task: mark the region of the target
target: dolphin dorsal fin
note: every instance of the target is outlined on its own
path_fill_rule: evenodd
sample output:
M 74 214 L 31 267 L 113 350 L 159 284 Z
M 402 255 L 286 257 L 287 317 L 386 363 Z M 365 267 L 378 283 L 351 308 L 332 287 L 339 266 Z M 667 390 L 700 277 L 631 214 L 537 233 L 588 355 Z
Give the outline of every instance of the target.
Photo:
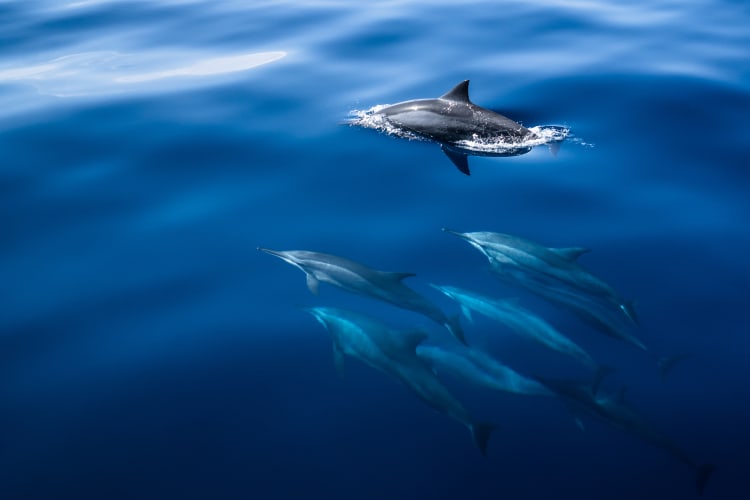
M 573 262 L 577 260 L 580 256 L 586 253 L 590 252 L 590 249 L 582 247 L 569 247 L 567 248 L 549 248 L 549 250 L 566 260 Z
M 473 323 L 474 321 L 473 315 L 471 309 L 465 305 L 461 304 L 461 311 L 464 316 L 469 322 Z
M 399 332 L 399 336 L 398 338 L 400 342 L 407 351 L 412 354 L 416 353 L 417 346 L 423 341 L 428 338 L 428 334 L 423 331 L 414 329 L 416 330 L 407 330 Z
M 469 80 L 465 80 L 458 84 L 446 93 L 441 96 L 440 95 L 440 99 L 454 101 L 469 104 L 471 103 L 468 92 L 469 84 Z
M 386 278 L 394 281 L 399 282 L 406 278 L 412 277 L 417 275 L 415 273 L 403 272 L 397 272 L 381 271 L 381 274 Z

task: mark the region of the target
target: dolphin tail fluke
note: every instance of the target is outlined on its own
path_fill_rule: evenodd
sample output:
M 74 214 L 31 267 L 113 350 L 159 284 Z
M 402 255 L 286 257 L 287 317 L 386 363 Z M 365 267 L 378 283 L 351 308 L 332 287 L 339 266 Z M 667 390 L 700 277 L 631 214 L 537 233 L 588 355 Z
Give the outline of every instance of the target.
M 487 448 L 489 439 L 492 432 L 496 427 L 493 423 L 481 422 L 470 425 L 470 430 L 475 444 L 483 456 L 487 457 Z
M 690 356 L 686 353 L 681 353 L 676 355 L 668 356 L 657 359 L 657 364 L 662 381 L 664 381 L 675 365 L 679 364 L 679 363 Z
M 635 309 L 635 305 L 634 301 L 630 300 L 631 301 L 624 301 L 619 307 L 630 320 L 636 325 L 640 325 L 638 317 Z
M 449 319 L 447 321 L 445 324 L 446 327 L 455 338 L 464 345 L 468 345 L 464 335 L 464 333 L 460 323 L 460 319 L 458 315 L 447 318 Z
M 600 387 L 603 380 L 609 375 L 615 371 L 615 368 L 610 366 L 605 365 L 601 365 L 596 369 L 592 383 L 591 390 L 593 395 L 596 395 Z
M 714 464 L 705 464 L 698 466 L 697 470 L 696 479 L 696 487 L 698 491 L 699 495 L 702 495 L 706 485 L 715 468 Z

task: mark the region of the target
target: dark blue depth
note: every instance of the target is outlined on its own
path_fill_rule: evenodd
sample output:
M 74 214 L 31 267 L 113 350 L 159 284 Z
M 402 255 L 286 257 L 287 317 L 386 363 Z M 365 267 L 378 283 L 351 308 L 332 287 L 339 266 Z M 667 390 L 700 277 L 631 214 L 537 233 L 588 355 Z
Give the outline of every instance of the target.
M 256 250 L 257 246 L 330 252 L 385 270 L 417 273 L 407 284 L 453 315 L 459 309 L 428 284 L 454 285 L 499 297 L 514 297 L 582 345 L 599 361 L 618 368 L 602 388 L 613 393 L 625 385 L 628 402 L 699 461 L 717 465 L 704 498 L 738 499 L 747 496 L 750 403 L 748 314 L 750 187 L 747 120 L 750 107 L 750 9 L 743 1 L 612 4 L 605 2 L 299 2 L 0 2 L 0 498 L 6 499 L 273 499 L 302 498 L 640 499 L 695 498 L 693 471 L 664 452 L 604 424 L 585 418 L 582 432 L 562 402 L 490 392 L 450 378 L 446 383 L 472 413 L 498 424 L 484 459 L 463 427 L 430 409 L 395 381 L 349 358 L 343 380 L 334 369 L 329 336 L 301 307 L 327 305 L 361 311 L 401 328 L 419 327 L 446 341 L 448 332 L 421 316 L 322 284 L 318 297 L 308 293 L 302 272 Z M 691 354 L 662 382 L 652 356 L 594 332 L 568 312 L 494 279 L 479 252 L 440 229 L 512 233 L 555 247 L 591 247 L 579 262 L 636 302 L 641 324 L 635 333 L 658 355 Z M 560 125 L 571 130 L 555 156 L 544 146 L 511 158 L 471 156 L 471 177 L 459 173 L 435 144 L 401 139 L 347 124 L 351 111 L 441 94 L 463 79 L 471 79 L 471 100 L 527 126 Z M 509 335 L 499 324 L 480 317 L 463 325 L 468 340 L 525 373 L 575 378 L 588 375 L 580 367 Z

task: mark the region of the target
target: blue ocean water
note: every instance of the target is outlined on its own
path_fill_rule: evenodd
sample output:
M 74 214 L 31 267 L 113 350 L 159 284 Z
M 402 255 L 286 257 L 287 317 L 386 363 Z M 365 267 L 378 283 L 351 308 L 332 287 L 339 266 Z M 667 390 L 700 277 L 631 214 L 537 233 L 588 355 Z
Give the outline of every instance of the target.
M 523 2 L 393 0 L 384 2 L 0 1 L 0 498 L 348 498 L 612 498 L 695 498 L 693 471 L 667 453 L 601 422 L 585 419 L 583 432 L 561 401 L 500 394 L 450 379 L 445 382 L 471 412 L 497 424 L 484 459 L 461 425 L 435 412 L 394 380 L 350 358 L 342 379 L 333 367 L 330 337 L 300 306 L 330 305 L 365 312 L 399 328 L 421 327 L 438 337 L 447 333 L 421 316 L 322 284 L 318 297 L 308 293 L 302 272 L 255 249 L 310 249 L 341 255 L 380 269 L 417 273 L 408 284 L 453 315 L 458 307 L 428 284 L 450 284 L 519 300 L 617 370 L 603 385 L 608 392 L 625 385 L 628 402 L 699 462 L 716 464 L 705 498 L 746 498 L 750 410 L 748 317 L 750 180 L 747 144 L 750 103 L 750 5 L 736 1 L 639 1 L 619 6 L 595 0 Z M 555 247 L 585 246 L 593 250 L 579 262 L 636 302 L 641 324 L 636 333 L 655 356 L 597 334 L 569 312 L 495 280 L 479 252 L 440 229 L 516 234 Z M 348 124 L 352 112 L 412 98 L 435 97 L 468 78 L 473 101 L 529 126 L 560 125 L 570 129 L 556 156 L 545 145 L 511 158 L 470 157 L 472 176 L 461 175 L 434 143 L 406 140 Z M 507 335 L 497 323 L 481 318 L 463 325 L 468 339 L 524 372 L 570 377 L 586 375 L 575 365 Z M 662 382 L 653 357 L 684 351 L 690 356 Z

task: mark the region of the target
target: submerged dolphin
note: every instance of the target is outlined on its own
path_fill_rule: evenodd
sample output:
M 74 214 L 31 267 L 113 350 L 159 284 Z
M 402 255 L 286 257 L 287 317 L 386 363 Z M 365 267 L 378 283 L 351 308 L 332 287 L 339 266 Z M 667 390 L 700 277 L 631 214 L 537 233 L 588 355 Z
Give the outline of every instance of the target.
M 397 127 L 438 142 L 442 144 L 445 153 L 464 174 L 470 175 L 465 151 L 455 147 L 460 140 L 502 140 L 511 144 L 518 144 L 518 147 L 511 147 L 496 156 L 509 156 L 527 153 L 531 148 L 523 145 L 523 141 L 538 138 L 537 134 L 514 121 L 496 112 L 477 106 L 470 101 L 468 92 L 469 80 L 464 80 L 440 97 L 433 99 L 418 99 L 401 102 L 381 109 L 377 112 Z
M 589 250 L 581 247 L 561 248 L 550 248 L 527 239 L 502 233 L 488 232 L 471 232 L 463 233 L 447 229 L 443 230 L 462 238 L 481 251 L 494 265 L 515 267 L 531 274 L 538 275 L 544 279 L 557 281 L 561 284 L 601 298 L 612 304 L 633 322 L 637 324 L 637 317 L 632 302 L 624 299 L 608 284 L 576 263 L 578 257 Z
M 458 316 L 448 318 L 441 309 L 413 290 L 402 283 L 403 279 L 415 275 L 411 273 L 379 271 L 345 258 L 329 254 L 309 251 L 278 251 L 257 247 L 261 251 L 273 255 L 298 268 L 306 274 L 307 286 L 312 293 L 317 295 L 320 281 L 325 282 L 356 294 L 372 297 L 392 304 L 398 307 L 419 313 L 447 328 L 452 335 L 462 343 L 466 343 Z
M 344 354 L 353 357 L 401 381 L 422 400 L 437 411 L 462 423 L 468 428 L 477 447 L 484 456 L 490 435 L 494 427 L 492 424 L 475 422 L 461 404 L 437 378 L 427 365 L 417 356 L 416 349 L 418 344 L 427 337 L 423 332 L 396 330 L 373 318 L 359 313 L 338 308 L 322 307 L 316 307 L 307 309 L 332 335 L 334 354 L 337 367 L 341 368 Z
M 561 306 L 571 311 L 584 322 L 596 330 L 608 336 L 625 342 L 643 351 L 648 351 L 647 347 L 635 336 L 631 333 L 626 322 L 631 323 L 626 317 L 599 298 L 588 294 L 583 294 L 578 291 L 557 283 L 552 283 L 542 277 L 521 270 L 499 265 L 490 260 L 490 267 L 494 274 L 508 284 L 522 287 L 557 305 Z
M 511 301 L 494 299 L 477 293 L 461 289 L 457 287 L 432 285 L 435 288 L 460 304 L 462 310 L 467 317 L 471 317 L 471 310 L 507 325 L 514 333 L 543 345 L 550 349 L 572 358 L 595 372 L 593 390 L 595 393 L 603 378 L 612 371 L 612 368 L 598 365 L 587 352 L 540 317 L 521 307 Z
M 665 436 L 658 432 L 638 414 L 631 408 L 625 404 L 622 391 L 617 397 L 594 396 L 586 386 L 573 381 L 551 379 L 540 377 L 534 377 L 541 383 L 565 401 L 584 411 L 594 417 L 632 434 L 644 441 L 664 450 L 696 471 L 696 488 L 701 495 L 714 469 L 712 464 L 700 464 L 691 459 L 683 450 Z
M 446 370 L 469 382 L 503 392 L 527 395 L 549 396 L 553 394 L 542 385 L 534 380 L 525 377 L 482 351 L 456 344 L 450 348 L 436 345 L 423 345 L 417 346 L 417 355 L 431 365 L 436 371 Z

